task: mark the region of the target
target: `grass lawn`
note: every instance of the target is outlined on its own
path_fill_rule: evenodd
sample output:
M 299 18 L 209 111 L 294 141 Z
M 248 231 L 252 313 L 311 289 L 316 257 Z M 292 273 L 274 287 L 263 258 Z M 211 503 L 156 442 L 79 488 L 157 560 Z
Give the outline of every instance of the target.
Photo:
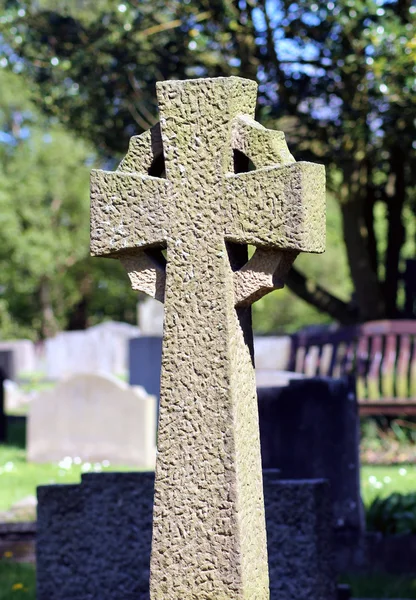
M 0 600 L 35 600 L 35 569 L 34 565 L 13 563 L 4 558 L 0 560 Z
M 94 464 L 65 460 L 55 464 L 38 464 L 26 462 L 24 425 L 20 423 L 13 423 L 9 428 L 8 437 L 9 445 L 0 445 L 0 512 L 6 511 L 15 503 L 28 496 L 35 496 L 37 485 L 56 483 L 79 483 L 82 473 L 94 471 L 117 471 L 135 470 L 130 467 L 113 467 L 105 461 Z M 361 471 L 361 480 L 363 501 L 367 505 L 377 496 L 385 497 L 394 492 L 408 493 L 416 491 L 416 465 L 404 465 L 387 466 L 377 465 L 363 465 Z
M 353 598 L 381 598 L 385 599 L 392 598 L 396 599 L 400 598 L 412 600 L 416 598 L 416 575 L 412 576 L 396 576 L 380 574 L 362 575 L 344 576 L 340 578 L 340 582 L 350 584 Z
M 416 492 L 416 465 L 410 465 L 404 464 L 402 465 L 391 465 L 387 466 L 379 465 L 363 465 L 361 471 L 361 490 L 364 503 L 368 505 L 376 496 L 385 497 L 394 492 L 405 493 Z
M 13 424 L 8 431 L 10 445 L 0 445 L 0 513 L 9 510 L 12 505 L 26 497 L 36 495 L 36 486 L 55 483 L 76 483 L 80 481 L 82 473 L 108 471 L 129 471 L 138 470 L 133 467 L 112 467 L 108 461 L 96 463 L 83 462 L 79 459 L 72 460 L 66 459 L 54 464 L 47 464 L 27 463 L 26 458 L 26 452 L 24 448 L 25 433 L 21 424 Z
M 131 468 L 113 467 L 105 462 L 93 464 L 77 462 L 79 464 L 66 460 L 62 461 L 58 464 L 43 464 L 27 463 L 25 449 L 14 446 L 4 446 L 0 447 L 0 512 L 8 510 L 11 505 L 28 496 L 34 496 L 38 485 L 54 483 L 75 483 L 80 481 L 81 473 L 90 471 L 135 470 Z M 392 466 L 364 465 L 361 472 L 362 491 L 363 499 L 366 505 L 377 496 L 386 496 L 395 491 L 404 493 L 416 491 L 416 465 Z

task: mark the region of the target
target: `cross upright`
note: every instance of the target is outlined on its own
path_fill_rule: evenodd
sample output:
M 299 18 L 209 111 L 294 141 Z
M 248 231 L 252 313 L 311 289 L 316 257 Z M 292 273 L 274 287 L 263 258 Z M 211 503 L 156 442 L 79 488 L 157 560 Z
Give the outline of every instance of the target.
M 323 252 L 325 244 L 325 178 L 323 166 L 293 160 L 281 132 L 268 130 L 254 121 L 257 87 L 253 81 L 234 77 L 167 82 L 156 84 L 161 123 L 144 134 L 132 138 L 128 153 L 115 172 L 93 171 L 91 186 L 91 254 L 121 259 L 127 270 L 133 287 L 165 302 L 161 388 L 153 524 L 150 588 L 151 600 L 265 600 L 269 597 L 267 555 L 256 391 L 252 350 L 251 303 L 282 284 L 282 279 L 299 252 Z M 248 261 L 247 244 L 257 249 Z

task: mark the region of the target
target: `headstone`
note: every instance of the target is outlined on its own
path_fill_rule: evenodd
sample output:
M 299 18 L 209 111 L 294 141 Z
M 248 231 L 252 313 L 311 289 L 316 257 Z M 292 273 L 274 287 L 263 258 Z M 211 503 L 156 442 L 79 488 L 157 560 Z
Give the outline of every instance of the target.
M 288 481 L 280 480 L 273 476 L 265 478 L 266 513 L 270 579 L 270 595 L 273 600 L 336 600 L 336 574 L 334 566 L 333 543 L 330 514 L 331 510 L 328 481 L 322 480 L 306 480 Z
M 65 457 L 80 458 L 84 461 L 99 462 L 106 460 L 113 464 L 137 466 L 143 468 L 153 468 L 155 459 L 156 403 L 155 397 L 146 394 L 143 389 L 129 386 L 122 382 L 107 376 L 91 375 L 77 375 L 61 382 L 53 389 L 40 394 L 31 402 L 28 418 L 28 432 L 27 439 L 28 459 L 33 462 L 49 462 L 61 460 Z
M 6 442 L 7 432 L 7 419 L 5 409 L 5 383 L 6 379 L 14 379 L 14 366 L 13 353 L 9 350 L 0 351 L 0 443 Z
M 5 379 L 11 380 L 15 380 L 15 361 L 14 352 L 9 349 L 7 350 L 0 350 L 0 368 L 2 372 Z
M 93 597 L 102 600 L 148 600 L 154 473 L 102 473 L 83 475 L 81 484 L 73 486 L 43 486 L 38 489 L 37 554 L 37 600 L 88 600 Z M 328 484 L 320 480 L 306 481 L 278 481 L 276 472 L 268 470 L 263 475 L 267 535 L 269 552 L 270 588 L 272 600 L 335 600 L 335 576 L 332 558 L 333 553 Z
M 349 531 L 359 535 L 364 529 L 364 516 L 360 493 L 359 432 L 359 422 L 357 404 L 353 381 L 349 378 L 335 380 L 328 378 L 314 378 L 291 381 L 287 387 L 271 389 L 263 388 L 259 389 L 259 413 L 262 444 L 262 456 L 263 468 L 279 468 L 282 479 L 313 479 L 324 478 L 329 480 L 331 487 L 333 526 L 336 532 Z
M 164 313 L 163 304 L 152 298 L 147 297 L 145 300 L 138 303 L 138 325 L 142 336 L 162 337 L 163 333 L 163 327 Z
M 140 333 L 137 327 L 126 323 L 106 322 L 82 331 L 61 332 L 54 337 L 46 340 L 45 347 L 47 376 L 52 379 L 60 379 L 74 374 L 85 373 L 94 373 L 123 375 L 127 374 L 128 364 L 128 341 L 132 338 L 137 337 Z
M 115 173 L 94 171 L 91 186 L 91 245 L 92 255 L 118 257 L 127 269 L 134 288 L 165 302 L 161 391 L 153 523 L 150 592 L 152 600 L 203 598 L 268 598 L 268 571 L 258 423 L 251 326 L 251 303 L 272 290 L 282 286 L 282 280 L 299 252 L 324 250 L 324 167 L 295 161 L 289 152 L 282 133 L 265 129 L 254 121 L 257 84 L 235 77 L 184 81 L 169 81 L 156 84 L 161 124 L 131 141 L 129 152 Z M 256 246 L 256 252 L 248 262 L 247 243 Z M 250 158 L 257 170 L 247 172 Z
M 92 598 L 103 600 L 149 600 L 149 574 L 154 474 L 150 473 L 104 473 L 83 475 L 81 485 L 65 485 L 43 486 L 38 488 L 38 508 L 36 553 L 37 573 L 37 600 L 88 600 Z
M 272 336 L 268 337 L 254 337 L 256 387 L 277 387 L 285 385 L 292 379 L 304 378 L 304 375 L 286 370 L 289 358 L 291 341 L 290 337 L 283 337 Z M 154 335 L 145 335 L 129 341 L 129 384 L 134 385 L 139 385 L 145 388 L 147 392 L 159 398 L 160 392 L 161 361 L 162 355 L 162 337 Z M 140 330 L 143 331 L 143 325 Z
M 32 373 L 38 369 L 38 363 L 36 355 L 35 344 L 30 340 L 21 339 L 23 340 L 16 340 L 0 341 L 0 352 L 7 351 L 11 351 L 13 354 L 13 361 L 14 365 L 12 373 L 10 373 L 10 377 L 13 379 L 17 376 Z
M 287 370 L 289 363 L 291 348 L 291 336 L 255 336 L 254 339 L 255 363 L 256 370 L 279 371 L 283 371 Z
M 132 385 L 138 385 L 143 387 L 147 393 L 154 395 L 158 400 L 160 395 L 161 362 L 162 350 L 162 338 L 157 336 L 143 336 L 129 341 L 129 383 Z

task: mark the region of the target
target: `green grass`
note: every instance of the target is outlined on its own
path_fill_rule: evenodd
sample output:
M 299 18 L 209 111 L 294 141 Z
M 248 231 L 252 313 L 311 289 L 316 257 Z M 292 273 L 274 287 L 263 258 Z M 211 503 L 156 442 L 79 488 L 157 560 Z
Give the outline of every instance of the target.
M 26 458 L 25 443 L 25 429 L 23 423 L 14 423 L 8 429 L 8 440 L 10 445 L 0 445 L 0 512 L 8 511 L 12 505 L 28 496 L 36 496 L 36 486 L 57 483 L 79 483 L 82 473 L 108 471 L 127 471 L 137 470 L 137 468 L 125 466 L 119 466 L 115 467 L 106 462 L 92 464 L 87 462 L 64 460 L 59 463 L 49 464 L 27 463 Z
M 0 558 L 0 600 L 35 600 L 36 597 L 35 569 L 33 565 L 17 563 L 13 563 L 9 560 L 5 558 Z
M 396 599 L 400 598 L 412 600 L 416 598 L 416 575 L 410 576 L 397 576 L 377 573 L 372 575 L 347 575 L 340 577 L 340 582 L 351 585 L 352 595 L 355 598 L 381 598 L 385 599 L 392 598 Z
M 101 464 L 75 464 L 68 461 L 57 464 L 39 464 L 26 462 L 25 443 L 25 427 L 23 422 L 16 422 L 9 425 L 8 436 L 9 445 L 0 445 L 0 512 L 7 511 L 14 503 L 28 496 L 34 496 L 38 485 L 57 483 L 76 483 L 80 481 L 81 474 L 88 471 L 115 470 L 111 465 Z M 361 487 L 364 504 L 368 506 L 376 496 L 386 497 L 394 492 L 407 493 L 416 491 L 416 465 L 404 465 L 387 466 L 375 465 L 363 465 L 361 472 Z M 128 467 L 116 467 L 117 471 L 134 470 Z
M 367 507 L 376 496 L 385 497 L 394 492 L 398 492 L 404 494 L 416 491 L 416 465 L 410 465 L 405 464 L 401 465 L 382 466 L 380 465 L 363 465 L 361 471 L 361 491 L 364 503 Z

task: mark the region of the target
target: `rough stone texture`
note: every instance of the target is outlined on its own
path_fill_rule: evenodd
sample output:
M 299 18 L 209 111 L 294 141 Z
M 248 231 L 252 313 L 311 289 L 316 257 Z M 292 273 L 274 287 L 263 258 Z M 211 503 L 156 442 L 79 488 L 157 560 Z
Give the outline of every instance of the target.
M 83 475 L 81 485 L 42 486 L 38 488 L 38 515 L 36 548 L 37 570 L 37 600 L 149 600 L 149 573 L 154 473 L 105 473 Z
M 79 457 L 85 461 L 99 461 L 108 460 L 113 464 L 132 465 L 150 469 L 154 467 L 155 458 L 156 400 L 154 396 L 147 395 L 143 389 L 129 386 L 123 382 L 112 378 L 96 375 L 77 375 L 59 383 L 54 389 L 41 393 L 31 402 L 28 419 L 27 447 L 29 460 L 35 462 L 45 462 L 58 461 L 67 456 L 74 458 Z
M 154 473 L 106 473 L 84 475 L 80 486 L 43 486 L 38 489 L 38 523 L 37 546 L 38 600 L 126 600 L 149 600 L 149 571 L 151 540 L 153 489 Z M 272 600 L 333 600 L 335 577 L 332 570 L 329 510 L 326 485 L 320 481 L 278 482 L 276 470 L 267 470 L 263 475 L 267 533 L 269 545 L 270 587 Z
M 133 287 L 165 301 L 165 315 L 150 587 L 152 600 L 178 600 L 266 599 L 268 595 L 267 560 L 255 380 L 252 359 L 250 302 L 277 286 L 299 251 L 323 252 L 325 235 L 323 166 L 293 162 L 282 138 L 253 123 L 257 87 L 254 82 L 234 77 L 157 83 L 163 157 L 161 161 L 158 127 L 131 143 L 129 154 L 115 173 L 93 172 L 91 186 L 91 250 L 94 255 L 119 258 L 126 265 Z M 258 170 L 244 173 L 242 147 L 254 161 Z M 247 261 L 247 243 L 261 247 L 248 266 L 239 271 Z M 263 140 L 267 148 L 264 158 L 260 150 Z M 161 251 L 167 247 L 167 266 Z M 166 169 L 166 179 L 155 177 Z
M 273 600 L 336 600 L 336 577 L 334 566 L 332 531 L 330 515 L 331 507 L 328 482 L 324 480 L 309 480 L 287 481 L 280 480 L 272 474 L 264 478 L 266 505 L 267 533 L 269 555 L 270 595 Z
M 263 468 L 278 468 L 281 472 L 281 477 L 285 479 L 305 479 L 324 478 L 329 480 L 331 487 L 333 526 L 336 531 L 355 532 L 358 536 L 364 531 L 364 514 L 360 495 L 359 462 L 359 422 L 356 397 L 353 382 L 348 379 L 335 380 L 327 378 L 291 380 L 289 386 L 281 388 L 259 388 L 258 393 Z

